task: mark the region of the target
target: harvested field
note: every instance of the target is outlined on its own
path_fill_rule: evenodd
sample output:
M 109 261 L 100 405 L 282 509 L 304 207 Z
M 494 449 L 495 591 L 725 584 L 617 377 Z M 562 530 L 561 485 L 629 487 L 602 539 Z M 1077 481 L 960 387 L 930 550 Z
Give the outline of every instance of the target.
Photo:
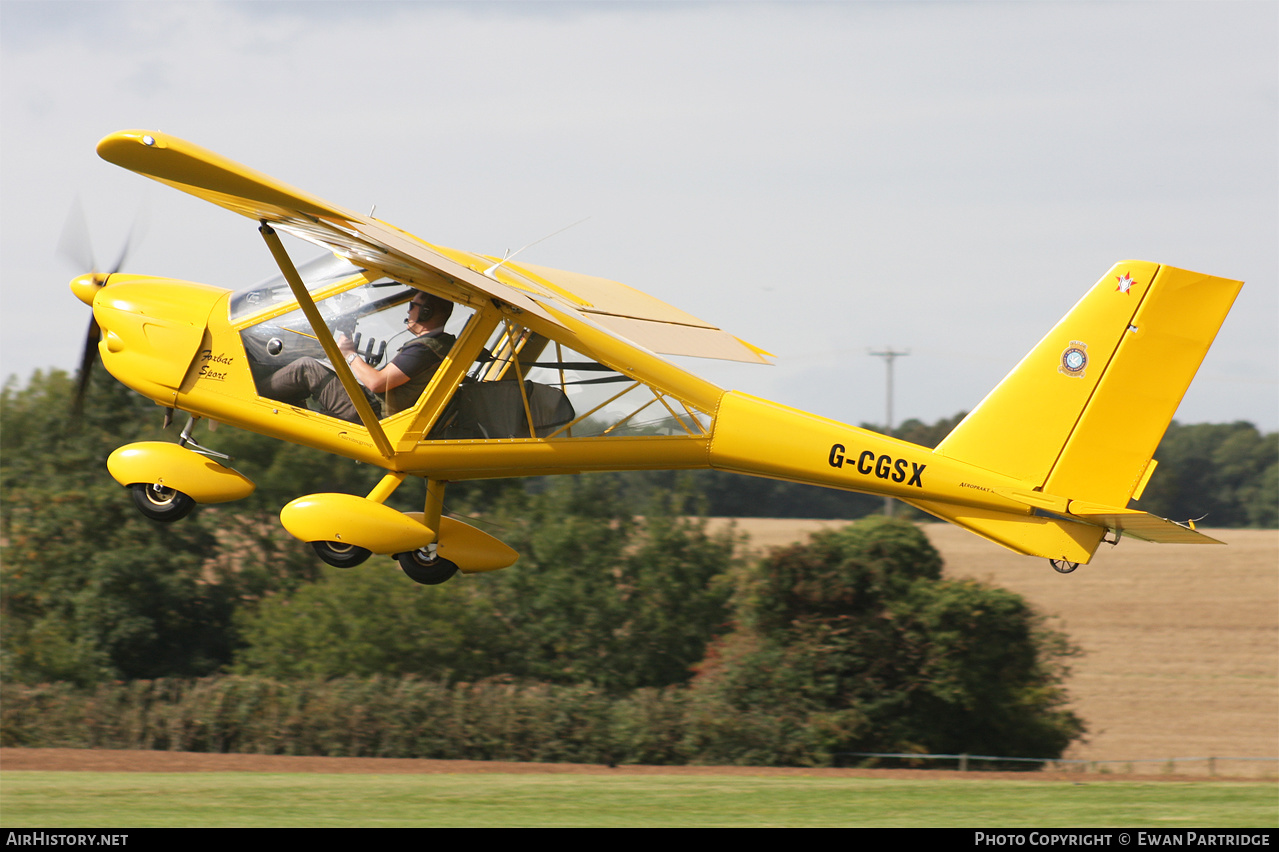
M 948 576 L 980 579 L 1022 594 L 1085 651 L 1073 661 L 1068 685 L 1075 710 L 1088 722 L 1089 738 L 1066 756 L 1080 760 L 1133 762 L 1133 766 L 1107 765 L 1115 771 L 1160 772 L 1169 758 L 1205 758 L 1176 765 L 1177 774 L 1207 774 L 1209 758 L 1217 758 L 1214 769 L 1219 775 L 1275 777 L 1279 770 L 1279 722 L 1279 530 L 1206 530 L 1228 546 L 1159 545 L 1130 539 L 1099 551 L 1093 562 L 1068 575 L 1058 575 L 1042 560 L 1019 556 L 949 524 L 925 524 L 928 537 L 943 555 Z M 736 524 L 760 550 L 801 540 L 818 529 L 840 526 L 842 522 L 744 518 Z M 1265 761 L 1222 760 L 1222 758 L 1273 758 Z

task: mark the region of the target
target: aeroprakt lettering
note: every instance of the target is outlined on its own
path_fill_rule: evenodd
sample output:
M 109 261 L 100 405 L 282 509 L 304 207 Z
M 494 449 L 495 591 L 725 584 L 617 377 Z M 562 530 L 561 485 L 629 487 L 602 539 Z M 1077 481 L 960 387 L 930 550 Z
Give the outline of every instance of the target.
M 880 479 L 886 479 L 899 483 L 905 482 L 908 486 L 923 488 L 921 475 L 928 465 L 913 462 L 885 454 L 878 455 L 870 450 L 862 451 L 855 459 L 843 444 L 833 444 L 827 461 L 831 467 L 842 469 L 847 461 L 848 466 L 863 476 L 874 476 Z M 907 471 L 908 464 L 912 470 Z

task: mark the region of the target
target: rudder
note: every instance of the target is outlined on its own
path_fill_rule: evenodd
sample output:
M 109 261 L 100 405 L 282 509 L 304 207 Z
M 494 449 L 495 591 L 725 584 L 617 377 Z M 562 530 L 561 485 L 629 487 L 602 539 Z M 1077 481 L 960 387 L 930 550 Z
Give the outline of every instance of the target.
M 1154 468 L 1153 454 L 1243 283 L 1151 263 L 1129 261 L 1115 265 L 990 394 L 937 446 L 937 453 L 1016 478 L 1060 508 L 1027 516 L 967 512 L 940 504 L 919 506 L 1018 552 L 1086 562 L 1108 528 L 1151 540 L 1212 540 L 1156 518 L 1124 509 L 1130 498 L 1139 497 Z
M 1151 263 L 1130 261 L 1116 264 L 952 433 L 937 447 L 937 453 L 1023 480 L 1031 488 L 1077 500 L 1122 507 L 1146 480 L 1151 456 L 1243 283 Z
M 1153 469 L 1153 455 L 1183 397 L 1242 286 L 1242 282 L 1162 266 L 1126 331 L 1116 354 L 1091 397 L 1044 486 L 1045 491 L 1081 500 L 1123 508 L 1131 497 L 1138 497 Z

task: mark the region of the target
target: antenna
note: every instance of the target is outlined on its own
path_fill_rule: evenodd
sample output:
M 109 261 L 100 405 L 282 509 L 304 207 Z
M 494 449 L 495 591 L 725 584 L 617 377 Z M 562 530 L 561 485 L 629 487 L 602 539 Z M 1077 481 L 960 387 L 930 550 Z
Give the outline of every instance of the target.
M 891 437 L 893 426 L 893 363 L 896 358 L 909 355 L 909 350 L 898 351 L 889 346 L 880 351 L 868 350 L 868 354 L 885 359 L 887 376 L 886 391 L 886 420 L 885 433 Z M 885 497 L 885 514 L 888 518 L 893 516 L 893 498 Z
M 895 358 L 910 355 L 909 350 L 895 351 L 890 346 L 881 351 L 868 350 L 868 354 L 885 359 L 887 374 L 886 407 L 886 434 L 890 435 L 893 427 L 893 362 Z
M 592 217 L 588 216 L 534 241 L 529 243 L 517 250 L 513 253 L 508 250 L 502 260 L 484 270 L 482 274 L 489 278 L 493 278 L 493 273 L 501 266 L 526 249 L 580 224 Z

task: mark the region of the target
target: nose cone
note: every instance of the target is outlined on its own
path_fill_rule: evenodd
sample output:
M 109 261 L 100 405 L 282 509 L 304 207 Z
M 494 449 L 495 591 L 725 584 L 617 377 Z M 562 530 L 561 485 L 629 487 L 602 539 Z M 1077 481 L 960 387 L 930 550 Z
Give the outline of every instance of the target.
M 229 294 L 226 290 L 199 284 L 145 276 L 117 274 L 111 277 L 109 286 L 93 299 L 95 317 L 103 335 L 103 346 L 99 349 L 104 367 L 123 384 L 154 400 L 171 402 L 200 346 L 211 310 Z M 78 294 L 89 286 L 80 283 L 85 275 L 71 285 Z
M 105 282 L 105 276 L 93 272 L 75 277 L 69 284 L 70 289 L 77 298 L 86 304 L 92 306 L 94 298 Z

